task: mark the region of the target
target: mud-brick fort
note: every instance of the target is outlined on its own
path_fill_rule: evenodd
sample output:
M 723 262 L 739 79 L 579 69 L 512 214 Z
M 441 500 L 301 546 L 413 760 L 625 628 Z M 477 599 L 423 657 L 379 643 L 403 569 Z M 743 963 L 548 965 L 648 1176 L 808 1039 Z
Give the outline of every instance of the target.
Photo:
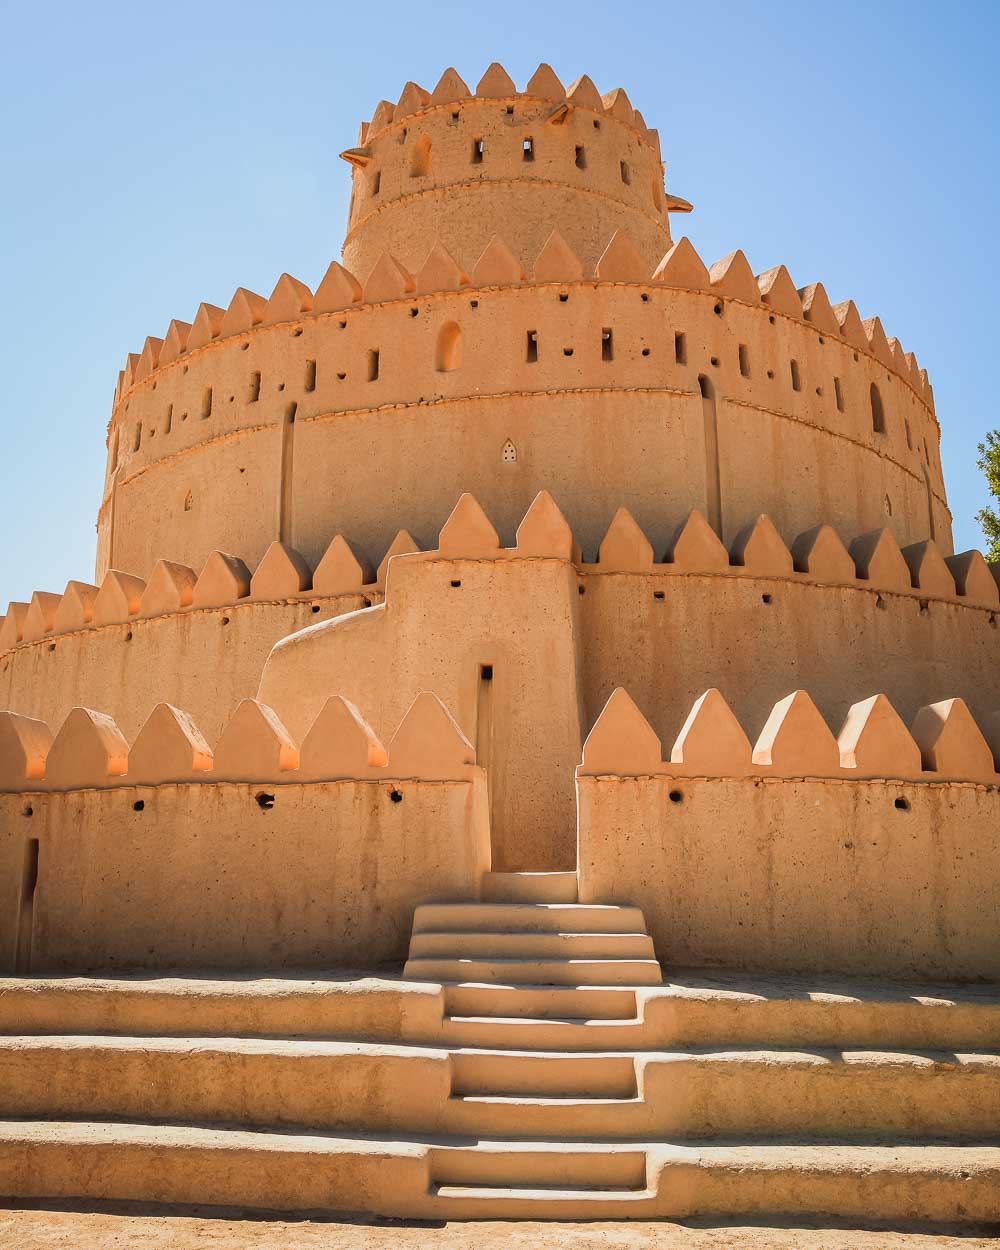
M 954 554 L 932 387 L 917 360 L 878 320 L 778 264 L 756 274 L 740 249 L 711 265 L 670 224 L 692 206 L 665 189 L 660 140 L 620 88 L 602 96 L 586 75 L 567 89 L 544 64 L 522 90 L 494 63 L 473 89 L 449 69 L 431 91 L 409 82 L 395 104 L 382 101 L 345 152 L 353 189 L 343 255 L 311 286 L 284 274 L 268 297 L 240 288 L 225 308 L 204 302 L 129 355 L 113 397 L 94 577 L 9 604 L 0 633 L 0 1195 L 371 1211 L 414 1219 L 824 1214 L 846 1220 L 1000 1220 L 1000 607 L 999 571 L 975 551 Z

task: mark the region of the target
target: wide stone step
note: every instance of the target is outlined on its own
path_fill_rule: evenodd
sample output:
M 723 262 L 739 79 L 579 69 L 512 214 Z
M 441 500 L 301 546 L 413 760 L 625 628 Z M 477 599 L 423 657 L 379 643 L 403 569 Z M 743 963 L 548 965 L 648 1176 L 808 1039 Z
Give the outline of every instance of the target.
M 416 958 L 407 960 L 404 971 L 406 977 L 416 980 L 463 983 L 471 981 L 542 986 L 548 984 L 609 986 L 614 985 L 634 986 L 659 984 L 661 980 L 660 965 L 654 960 L 584 960 L 580 959 L 550 960 Z
M 806 1140 L 657 1144 L 646 1139 L 621 1145 L 627 1156 L 646 1155 L 647 1189 L 633 1189 L 635 1172 L 616 1173 L 613 1188 L 574 1183 L 581 1151 L 614 1152 L 614 1145 L 588 1146 L 556 1139 L 533 1143 L 511 1138 L 470 1148 L 459 1142 L 364 1136 L 340 1137 L 287 1130 L 276 1133 L 194 1125 L 33 1120 L 0 1122 L 0 1192 L 8 1198 L 87 1199 L 237 1206 L 250 1209 L 366 1211 L 406 1219 L 561 1218 L 569 1220 L 656 1217 L 677 1220 L 700 1216 L 822 1216 L 862 1222 L 965 1221 L 986 1224 L 1000 1220 L 1000 1148 L 990 1146 L 917 1145 L 904 1139 L 874 1145 L 855 1142 L 836 1145 Z M 509 1164 L 510 1182 L 490 1185 L 442 1183 L 432 1178 L 431 1158 L 452 1148 L 515 1153 L 568 1153 L 565 1188 L 528 1180 L 520 1163 Z M 483 1168 L 507 1168 L 500 1160 L 488 1160 Z M 603 1162 L 587 1175 L 600 1182 Z
M 542 987 L 469 983 L 444 986 L 445 1014 L 453 1016 L 578 1020 L 624 1020 L 637 1023 L 637 1000 L 634 990 L 612 987 L 546 986 Z
M 558 1053 L 517 1053 L 506 1051 L 471 1050 L 451 1053 L 449 1058 L 452 1078 L 451 1095 L 483 1094 L 490 1095 L 540 1095 L 562 1097 L 634 1098 L 638 1094 L 634 1061 L 630 1055 L 570 1055 Z
M 431 1183 L 435 1185 L 477 1186 L 591 1189 L 595 1188 L 631 1191 L 646 1188 L 646 1150 L 619 1146 L 575 1147 L 564 1143 L 554 1148 L 545 1145 L 482 1143 L 475 1147 L 432 1148 L 429 1157 Z
M 559 933 L 471 932 L 416 932 L 411 939 L 409 954 L 411 960 L 419 958 L 522 959 L 570 959 L 593 960 L 625 959 L 654 960 L 652 939 L 643 932 L 594 933 L 588 932 Z
M 484 874 L 482 885 L 482 898 L 488 902 L 524 902 L 575 903 L 578 898 L 578 880 L 575 872 L 535 872 L 503 873 L 491 872 Z
M 538 932 L 579 933 L 645 932 L 646 927 L 642 912 L 638 907 L 571 903 L 424 903 L 415 908 L 413 933 L 450 931 L 467 932 L 479 930 L 532 933 Z
M 554 1019 L 522 1017 L 470 1016 L 446 1016 L 443 1022 L 442 1041 L 447 1045 L 486 1048 L 530 1049 L 575 1051 L 642 1050 L 644 1030 L 642 1023 L 633 1019 Z
M 601 1097 L 512 1094 L 508 1095 L 465 1094 L 451 1096 L 443 1119 L 446 1131 L 452 1134 L 480 1139 L 486 1138 L 561 1139 L 579 1144 L 597 1141 L 629 1141 L 651 1136 L 651 1111 L 639 1097 Z

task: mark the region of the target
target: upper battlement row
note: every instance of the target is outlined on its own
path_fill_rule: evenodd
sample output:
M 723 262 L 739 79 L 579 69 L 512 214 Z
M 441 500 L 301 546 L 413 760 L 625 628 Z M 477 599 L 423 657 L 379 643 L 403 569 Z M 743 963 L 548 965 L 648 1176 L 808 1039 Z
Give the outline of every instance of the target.
M 1000 564 L 989 565 L 976 550 L 946 556 L 932 539 L 900 547 L 889 528 L 870 531 L 845 544 L 833 526 L 821 523 L 798 535 L 788 546 L 766 514 L 741 530 L 727 549 L 700 511 L 695 510 L 677 527 L 666 551 L 658 552 L 626 507 L 618 508 L 600 544 L 594 563 L 586 563 L 568 522 L 549 492 L 540 491 L 518 528 L 514 547 L 504 548 L 490 519 L 472 494 L 462 495 L 440 532 L 437 547 L 422 554 L 450 559 L 550 558 L 572 560 L 582 573 L 663 573 L 803 580 L 960 603 L 1000 612 Z M 182 612 L 306 598 L 354 596 L 351 607 L 376 605 L 384 596 L 390 560 L 422 551 L 408 530 L 400 528 L 376 568 L 340 534 L 335 535 L 315 569 L 289 544 L 273 541 L 253 573 L 240 557 L 213 550 L 200 573 L 177 561 L 158 559 L 148 579 L 111 568 L 99 586 L 73 579 L 62 594 L 36 590 L 29 603 L 12 601 L 0 621 L 0 653 L 67 634 Z
M 783 264 L 756 275 L 740 249 L 708 268 L 685 237 L 672 246 L 652 272 L 624 230 L 616 231 L 590 274 L 556 229 L 530 267 L 530 278 L 520 259 L 500 237 L 494 237 L 468 272 L 439 242 L 415 275 L 384 251 L 363 282 L 337 262 L 332 262 L 315 292 L 292 275 L 282 274 L 268 298 L 242 287 L 236 291 L 226 309 L 202 302 L 192 323 L 172 319 L 163 337 L 148 336 L 140 353 L 130 353 L 119 376 L 114 402 L 116 410 L 137 386 L 164 369 L 215 344 L 280 325 L 423 296 L 548 284 L 591 287 L 607 283 L 698 292 L 716 300 L 715 312 L 722 315 L 726 300 L 759 309 L 773 322 L 779 317 L 807 326 L 818 335 L 835 338 L 896 374 L 933 413 L 934 399 L 927 373 L 896 338 L 888 338 L 878 315 L 863 321 L 853 300 L 832 305 L 821 282 L 798 288 Z M 444 372 L 451 367 L 445 359 L 438 367 Z
M 521 93 L 502 65 L 494 61 L 472 91 L 453 67 L 446 69 L 431 92 L 411 81 L 406 83 L 396 104 L 383 100 L 379 102 L 370 121 L 361 122 L 358 144 L 367 144 L 393 125 L 398 125 L 425 110 L 448 107 L 471 99 L 508 101 L 520 96 L 533 97 L 552 104 L 550 117 L 554 124 L 560 124 L 571 111 L 582 110 L 601 116 L 607 116 L 635 131 L 659 156 L 660 148 L 658 132 L 647 127 L 642 114 L 633 107 L 624 88 L 617 88 L 602 95 L 587 74 L 579 76 L 567 89 L 548 64 L 541 63 Z M 356 150 L 348 150 L 345 159 L 356 158 Z

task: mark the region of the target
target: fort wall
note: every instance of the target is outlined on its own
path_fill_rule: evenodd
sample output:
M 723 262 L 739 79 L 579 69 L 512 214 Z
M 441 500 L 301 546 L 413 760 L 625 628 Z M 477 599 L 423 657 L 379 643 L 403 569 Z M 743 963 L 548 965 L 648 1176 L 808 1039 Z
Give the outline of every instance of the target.
M 332 699 L 297 744 L 270 710 L 248 699 L 234 713 L 212 751 L 189 716 L 164 704 L 155 709 L 130 747 L 111 718 L 79 708 L 56 731 L 7 713 L 0 727 L 1 824 L 0 865 L 5 897 L 0 913 L 0 960 L 13 971 L 74 971 L 129 968 L 372 967 L 404 958 L 416 902 L 430 895 L 441 898 L 478 898 L 481 876 L 491 867 L 485 777 L 468 742 L 434 695 L 416 698 L 385 748 L 352 706 Z
M 472 266 L 471 284 L 461 286 L 462 269 L 440 257 L 425 279 L 414 278 L 383 256 L 364 289 L 333 268 L 316 294 L 283 278 L 270 300 L 239 291 L 228 311 L 200 312 L 192 328 L 176 322 L 162 343 L 151 339 L 124 373 L 110 428 L 107 482 L 99 519 L 98 577 L 110 566 L 145 574 L 164 551 L 197 568 L 214 548 L 237 551 L 253 566 L 278 537 L 317 562 L 331 533 L 341 532 L 370 554 L 387 548 L 400 515 L 423 542 L 441 527 L 457 489 L 471 490 L 486 505 L 506 542 L 538 489 L 555 493 L 586 552 L 595 549 L 616 507 L 626 505 L 659 547 L 669 539 L 662 520 L 700 507 L 728 544 L 744 524 L 766 510 L 783 531 L 797 533 L 821 516 L 848 534 L 888 525 L 902 545 L 933 536 L 947 553 L 951 538 L 930 389 L 912 357 L 888 343 L 877 319 L 864 326 L 852 304 L 834 310 L 809 287 L 798 294 L 784 270 L 754 278 L 741 254 L 722 265 L 713 281 L 684 240 L 657 279 L 620 233 L 601 274 L 586 281 L 579 261 L 557 248 L 534 260 L 535 282 L 524 283 L 521 262 L 500 244 Z
M 995 934 L 982 918 L 993 915 L 1000 900 L 1000 856 L 994 834 L 1000 798 L 996 762 L 961 701 L 948 701 L 920 713 L 911 737 L 885 697 L 855 705 L 837 740 L 803 691 L 778 703 L 754 747 L 716 690 L 699 699 L 664 763 L 656 734 L 623 690 L 613 696 L 587 741 L 578 775 L 580 899 L 628 901 L 641 906 L 661 958 L 678 965 L 722 965 L 790 973 L 835 972 L 916 979 L 995 980 L 1000 970 Z

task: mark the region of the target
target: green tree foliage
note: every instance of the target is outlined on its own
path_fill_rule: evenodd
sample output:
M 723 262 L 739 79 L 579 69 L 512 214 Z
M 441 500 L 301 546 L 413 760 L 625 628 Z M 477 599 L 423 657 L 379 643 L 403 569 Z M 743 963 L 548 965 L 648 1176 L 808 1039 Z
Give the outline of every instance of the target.
M 1000 516 L 996 505 L 1000 505 L 1000 429 L 987 432 L 985 442 L 978 444 L 979 458 L 976 465 L 984 475 L 995 506 L 987 506 L 976 514 L 987 542 L 986 558 L 990 561 L 1000 561 Z

